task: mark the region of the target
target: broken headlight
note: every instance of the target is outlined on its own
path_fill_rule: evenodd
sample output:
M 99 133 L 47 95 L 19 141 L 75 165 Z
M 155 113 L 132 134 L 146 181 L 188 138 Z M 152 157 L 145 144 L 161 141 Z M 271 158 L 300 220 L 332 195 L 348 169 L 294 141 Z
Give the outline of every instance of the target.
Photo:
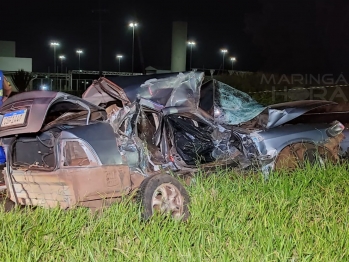
M 342 123 L 338 121 L 335 121 L 331 123 L 331 127 L 327 128 L 326 133 L 329 137 L 334 137 L 342 133 L 342 132 L 345 128 L 343 124 Z

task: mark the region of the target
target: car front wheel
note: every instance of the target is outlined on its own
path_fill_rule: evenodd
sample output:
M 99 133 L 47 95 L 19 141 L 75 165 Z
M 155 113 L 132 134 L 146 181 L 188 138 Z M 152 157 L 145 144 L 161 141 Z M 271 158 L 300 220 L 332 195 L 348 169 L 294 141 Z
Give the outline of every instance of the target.
M 158 174 L 147 178 L 141 183 L 138 194 L 138 199 L 141 203 L 143 207 L 143 212 L 142 217 L 146 220 L 151 217 L 154 213 L 158 212 L 162 214 L 169 214 L 175 219 L 183 220 L 183 221 L 187 220 L 190 214 L 189 212 L 188 205 L 190 200 L 187 191 L 179 181 L 173 177 L 167 174 Z

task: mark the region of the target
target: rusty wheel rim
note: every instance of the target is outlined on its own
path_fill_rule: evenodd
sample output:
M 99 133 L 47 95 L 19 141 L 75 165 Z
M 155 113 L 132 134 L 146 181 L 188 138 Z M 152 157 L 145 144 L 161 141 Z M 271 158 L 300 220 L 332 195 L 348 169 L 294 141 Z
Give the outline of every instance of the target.
M 183 198 L 178 188 L 172 184 L 170 183 L 165 183 L 156 188 L 156 189 L 153 194 L 152 201 L 151 203 L 153 212 L 168 213 L 169 215 L 170 213 L 173 218 L 180 218 L 183 214 Z

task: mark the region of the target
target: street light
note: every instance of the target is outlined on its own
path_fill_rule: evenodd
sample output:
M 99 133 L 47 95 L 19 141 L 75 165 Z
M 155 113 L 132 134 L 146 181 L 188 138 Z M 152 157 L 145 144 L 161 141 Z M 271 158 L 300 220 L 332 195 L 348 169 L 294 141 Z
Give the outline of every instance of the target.
M 233 64 L 235 60 L 236 62 L 236 58 L 235 57 L 231 57 L 230 59 L 232 63 L 232 71 L 233 69 Z
M 229 51 L 226 49 L 222 49 L 221 51 L 223 54 L 223 71 L 224 69 L 224 60 L 225 54 Z
M 133 22 L 132 22 L 128 25 L 131 27 L 132 27 L 133 34 L 132 47 L 132 74 L 133 76 L 134 68 L 134 35 L 135 27 L 139 26 L 138 25 L 137 23 Z
M 57 70 L 56 65 L 56 49 L 60 44 L 57 42 L 56 41 L 52 41 L 50 44 L 51 47 L 53 47 L 54 53 L 54 68 L 53 73 L 56 73 L 56 68 Z M 56 80 L 54 83 L 55 86 L 56 82 Z
M 118 55 L 116 56 L 118 60 L 119 70 L 120 73 L 120 61 L 123 56 L 122 55 Z
M 192 67 L 192 49 L 194 45 L 195 45 L 197 44 L 193 41 L 189 41 L 188 44 L 190 47 L 190 71 Z
M 80 57 L 83 52 L 83 51 L 79 49 L 75 52 L 78 54 L 79 64 L 79 73 L 81 71 L 80 68 Z
M 57 43 L 59 42 L 53 41 L 50 43 L 51 47 L 53 47 L 54 51 L 54 68 L 53 72 L 56 73 L 56 48 L 61 44 Z
M 65 56 L 64 55 L 60 55 L 59 58 L 61 61 L 61 73 L 63 73 L 63 61 L 65 58 Z
M 78 78 L 80 81 L 80 75 L 81 69 L 80 62 L 81 54 L 84 52 L 80 49 L 77 49 L 76 52 L 78 55 L 78 63 L 79 61 L 78 67 L 79 71 Z M 79 88 L 79 86 L 76 87 Z

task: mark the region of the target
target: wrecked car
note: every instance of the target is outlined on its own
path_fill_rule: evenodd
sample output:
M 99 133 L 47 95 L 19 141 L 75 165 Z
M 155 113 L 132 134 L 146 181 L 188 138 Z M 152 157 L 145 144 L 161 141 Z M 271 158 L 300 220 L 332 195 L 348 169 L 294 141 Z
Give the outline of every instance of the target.
M 1 144 L 5 150 L 7 160 L 4 175 L 8 194 L 10 199 L 19 205 L 25 205 L 49 207 L 59 206 L 64 209 L 81 206 L 97 209 L 104 205 L 117 201 L 122 197 L 137 191 L 137 198 L 143 205 L 143 217 L 148 218 L 156 211 L 169 213 L 175 218 L 186 219 L 189 215 L 188 207 L 189 197 L 185 189 L 177 179 L 172 176 L 160 172 L 151 174 L 147 173 L 146 164 L 148 160 L 145 148 L 141 140 L 131 132 L 116 130 L 107 122 L 107 113 L 104 109 L 85 100 L 65 93 L 48 91 L 33 91 L 18 94 L 8 99 L 2 107 L 0 117 L 1 122 L 0 127 Z
M 262 106 L 245 93 L 216 80 L 203 82 L 205 74 L 198 72 L 154 75 L 131 77 L 113 77 L 96 79 L 82 96 L 84 100 L 104 108 L 109 112 L 108 121 L 115 131 L 119 130 L 118 134 L 126 138 L 135 133 L 134 139 L 143 144 L 147 152 L 147 163 L 139 163 L 148 168 L 149 172 L 164 170 L 180 174 L 190 174 L 198 168 L 208 169 L 227 166 L 243 170 L 260 170 L 267 176 L 271 171 L 286 168 L 290 169 L 302 166 L 307 162 L 322 164 L 326 161 L 338 161 L 348 150 L 348 142 L 343 133 L 347 132 L 343 124 L 335 119 L 336 114 L 332 112 L 325 118 L 311 124 L 300 116 L 308 117 L 322 108 L 334 106 L 334 102 L 319 100 L 289 102 L 268 106 Z M 124 146 L 123 138 L 117 140 Z

